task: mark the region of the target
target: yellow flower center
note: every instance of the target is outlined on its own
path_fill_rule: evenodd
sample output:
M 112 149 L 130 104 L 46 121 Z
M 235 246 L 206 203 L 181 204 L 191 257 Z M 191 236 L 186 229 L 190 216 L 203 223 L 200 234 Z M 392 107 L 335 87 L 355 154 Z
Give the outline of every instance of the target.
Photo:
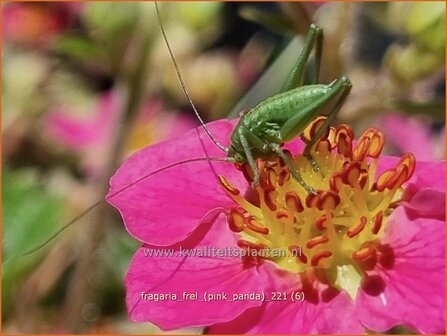
M 261 175 L 260 185 L 256 189 L 256 193 L 243 195 L 220 175 L 220 182 L 227 193 L 238 205 L 228 211 L 228 221 L 230 229 L 239 235 L 238 246 L 250 252 L 246 254 L 251 261 L 269 260 L 275 262 L 281 269 L 300 274 L 308 274 L 310 269 L 314 274 L 324 273 L 324 279 L 336 287 L 343 288 L 354 296 L 363 270 L 372 267 L 379 258 L 386 258 L 387 251 L 380 244 L 380 239 L 390 215 L 399 202 L 402 192 L 402 184 L 410 178 L 414 170 L 415 160 L 412 154 L 405 154 L 395 168 L 385 171 L 376 179 L 377 160 L 383 148 L 383 134 L 376 129 L 370 128 L 362 134 L 355 147 L 353 143 L 353 131 L 348 125 L 341 125 L 336 128 L 330 128 L 314 147 L 311 153 L 313 159 L 319 169 L 308 158 L 301 154 L 291 157 L 295 169 L 302 176 L 305 183 L 317 190 L 316 195 L 310 194 L 292 177 L 287 167 L 281 159 L 257 162 Z M 309 126 L 301 137 L 306 144 L 315 134 L 326 118 L 320 117 Z M 252 173 L 248 165 L 239 166 L 249 183 L 252 179 Z

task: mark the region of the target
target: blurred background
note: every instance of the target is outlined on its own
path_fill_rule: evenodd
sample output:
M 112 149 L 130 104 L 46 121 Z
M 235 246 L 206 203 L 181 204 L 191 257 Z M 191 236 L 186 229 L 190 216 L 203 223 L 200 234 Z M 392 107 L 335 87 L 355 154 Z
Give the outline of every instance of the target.
M 129 323 L 125 307 L 123 279 L 130 259 L 139 244 L 127 234 L 117 213 L 105 204 L 78 220 L 44 247 L 28 255 L 22 255 L 44 242 L 55 232 L 103 197 L 108 189 L 109 178 L 124 159 L 142 147 L 179 135 L 198 124 L 181 90 L 161 36 L 153 3 L 62 2 L 48 3 L 19 2 L 2 4 L 2 200 L 3 204 L 2 261 L 2 332 L 8 333 L 159 333 L 158 328 L 150 324 Z M 353 89 L 336 122 L 350 123 L 358 136 L 362 130 L 372 126 L 380 127 L 386 135 L 386 154 L 397 155 L 410 151 L 421 161 L 443 160 L 445 155 L 445 8 L 444 2 L 346 3 L 235 3 L 160 3 L 160 8 L 169 40 L 193 100 L 206 121 L 237 116 L 238 112 L 277 92 L 300 49 L 300 42 L 293 38 L 305 35 L 311 22 L 316 22 L 324 28 L 325 39 L 320 82 L 328 83 L 345 73 L 353 83 Z M 409 332 L 403 328 L 394 328 L 390 333 Z M 202 333 L 201 329 L 184 332 Z

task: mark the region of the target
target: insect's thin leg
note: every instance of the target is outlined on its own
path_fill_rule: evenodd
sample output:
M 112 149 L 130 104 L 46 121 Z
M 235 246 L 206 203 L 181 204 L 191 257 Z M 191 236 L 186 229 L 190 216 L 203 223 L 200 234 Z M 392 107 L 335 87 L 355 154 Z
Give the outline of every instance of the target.
M 325 106 L 331 101 L 340 95 L 346 88 L 351 87 L 351 83 L 347 77 L 341 77 L 328 86 L 325 94 L 301 109 L 293 116 L 286 121 L 279 130 L 279 137 L 283 143 L 291 140 L 296 137 L 296 135 L 302 132 L 316 117 L 319 113 L 320 109 Z
M 307 143 L 303 153 L 309 160 L 315 172 L 320 170 L 318 165 L 311 155 L 312 148 L 327 130 L 334 121 L 338 112 L 341 108 L 345 101 L 351 89 L 350 85 L 341 87 L 341 93 L 334 106 L 329 113 L 325 121 L 311 140 Z
M 320 68 L 320 64 L 322 51 L 322 47 L 323 29 L 314 24 L 312 24 L 309 29 L 302 51 L 298 58 L 297 62 L 289 75 L 283 85 L 281 91 L 282 92 L 289 90 L 296 87 L 302 86 L 304 78 L 304 71 L 309 58 L 311 52 L 315 44 L 315 68 L 316 78 L 315 82 L 318 82 Z
M 288 168 L 291 174 L 300 185 L 310 194 L 316 194 L 315 189 L 307 185 L 304 181 L 299 173 L 297 172 L 290 159 L 283 151 L 281 147 L 277 144 L 271 144 L 271 146 L 272 150 L 276 152 L 278 155 L 284 162 Z
M 239 139 L 241 144 L 243 148 L 248 162 L 251 169 L 253 173 L 254 179 L 253 178 L 252 188 L 255 189 L 259 184 L 260 177 L 260 173 L 253 156 L 251 152 L 250 146 L 244 134 L 242 129 L 239 129 L 238 132 Z

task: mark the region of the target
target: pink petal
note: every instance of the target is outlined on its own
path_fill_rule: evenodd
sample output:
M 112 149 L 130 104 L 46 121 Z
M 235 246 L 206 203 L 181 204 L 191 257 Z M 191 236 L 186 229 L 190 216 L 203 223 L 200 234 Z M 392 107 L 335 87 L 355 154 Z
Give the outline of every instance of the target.
M 403 198 L 404 202 L 401 204 L 412 212 L 414 216 L 432 218 L 441 220 L 445 220 L 445 190 L 446 186 L 445 175 L 445 162 L 431 163 L 425 163 L 422 169 L 417 170 L 412 178 L 407 185 Z
M 402 203 L 402 205 L 408 209 L 410 209 L 414 216 L 430 218 L 441 220 L 445 220 L 445 193 L 429 188 L 419 190 L 412 195 L 410 200 Z
M 445 207 L 439 205 L 445 203 L 445 190 L 446 186 L 445 169 L 445 161 L 437 162 L 429 162 L 417 161 L 414 173 L 408 182 L 405 183 L 405 192 L 402 205 L 414 212 L 419 216 L 429 217 L 441 220 L 445 218 Z M 376 178 L 384 171 L 388 169 L 394 168 L 398 163 L 401 158 L 384 156 L 379 159 Z
M 251 300 L 241 301 L 231 301 L 233 294 L 260 292 L 270 290 L 281 277 L 281 273 L 274 264 L 266 262 L 258 266 L 246 267 L 240 258 L 227 256 L 219 257 L 145 256 L 144 249 L 151 247 L 145 244 L 133 258 L 125 279 L 126 291 L 126 298 L 130 319 L 135 322 L 152 322 L 164 330 L 168 330 L 186 327 L 205 326 L 215 323 L 225 322 L 233 319 L 249 308 L 261 305 L 262 301 Z M 178 250 L 180 246 L 184 249 L 208 249 L 213 247 L 217 249 L 238 249 L 235 234 L 228 230 L 225 217 L 221 215 L 214 224 L 204 224 L 188 238 L 188 242 L 172 247 Z M 142 292 L 164 294 L 169 293 L 176 294 L 178 300 L 165 300 L 156 302 L 142 299 Z M 228 300 L 202 301 L 205 294 L 226 294 Z M 182 301 L 184 292 L 189 293 L 197 293 L 198 299 L 194 301 L 188 300 Z
M 416 160 L 415 170 L 412 176 L 408 182 L 409 183 L 413 182 L 416 178 L 421 177 L 425 175 L 434 168 L 436 169 L 435 176 L 439 178 L 439 168 L 445 165 L 444 161 L 440 162 L 432 162 L 418 161 L 418 158 L 416 156 Z M 376 174 L 376 179 L 382 173 L 388 169 L 395 168 L 401 159 L 401 157 L 387 156 L 380 156 L 378 162 Z M 438 184 L 435 179 L 429 178 L 430 179 L 425 181 L 431 181 L 431 186 Z M 445 176 L 438 183 L 445 183 Z
M 212 162 L 204 161 L 179 164 L 171 168 L 160 171 L 158 170 L 183 160 L 205 157 L 205 148 L 209 156 L 224 156 L 200 127 L 190 131 L 183 136 L 144 148 L 125 161 L 110 181 L 111 187 L 106 200 L 119 210 L 129 233 L 138 239 L 152 245 L 169 245 L 183 240 L 191 234 L 206 218 L 210 218 L 223 209 L 233 206 L 233 202 L 225 193 L 217 180 L 217 174 L 222 174 L 233 184 L 243 192 L 248 187 L 241 173 L 231 164 L 223 162 Z M 214 135 L 226 145 L 233 127 L 233 122 L 223 120 L 208 125 Z
M 416 168 L 415 172 L 413 176 L 409 182 L 415 185 L 420 189 L 427 188 L 434 189 L 441 192 L 445 192 L 446 188 L 445 165 L 445 161 L 435 162 L 420 162 L 420 161 L 416 163 Z
M 330 298 L 325 302 L 321 301 L 317 304 L 306 301 L 302 302 L 282 301 L 273 301 L 264 303 L 262 307 L 249 309 L 243 314 L 234 320 L 227 323 L 219 324 L 210 327 L 209 331 L 213 334 L 356 334 L 360 334 L 364 333 L 364 329 L 360 324 L 355 313 L 353 302 L 345 292 L 338 292 L 332 289 L 327 297 Z
M 408 219 L 404 208 L 397 208 L 394 213 L 386 230 L 383 242 L 391 247 L 390 253 L 395 256 L 375 270 L 365 282 L 364 288 L 359 293 L 356 301 L 357 309 L 360 319 L 366 327 L 375 331 L 384 331 L 398 324 L 404 324 L 422 333 L 443 333 L 445 329 L 445 222 L 437 220 L 424 218 Z

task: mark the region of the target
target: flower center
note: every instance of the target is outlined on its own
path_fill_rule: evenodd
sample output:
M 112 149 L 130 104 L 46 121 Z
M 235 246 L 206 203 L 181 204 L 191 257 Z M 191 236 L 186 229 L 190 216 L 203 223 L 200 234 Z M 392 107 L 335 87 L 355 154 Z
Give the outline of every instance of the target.
M 384 146 L 383 133 L 371 127 L 362 134 L 356 145 L 353 144 L 353 131 L 348 125 L 341 125 L 335 128 L 331 127 L 312 149 L 311 154 L 314 163 L 307 157 L 301 154 L 291 157 L 295 169 L 302 177 L 306 184 L 316 190 L 316 195 L 308 193 L 291 175 L 287 167 L 281 159 L 257 162 L 261 175 L 260 185 L 256 189 L 257 194 L 254 198 L 249 195 L 242 195 L 224 177 L 220 176 L 221 185 L 238 206 L 228 211 L 228 221 L 230 229 L 239 235 L 238 246 L 248 251 L 249 259 L 258 261 L 265 259 L 273 261 L 281 268 L 296 273 L 308 273 L 310 268 L 317 273 L 323 272 L 332 284 L 341 287 L 349 287 L 353 275 L 371 267 L 380 258 L 386 254 L 380 244 L 380 239 L 390 215 L 399 202 L 403 191 L 402 184 L 410 178 L 415 168 L 415 160 L 413 154 L 405 154 L 395 168 L 385 171 L 376 179 L 377 160 Z M 326 118 L 320 117 L 313 122 L 302 135 L 302 139 L 306 144 L 315 135 Z M 248 182 L 252 182 L 252 173 L 247 163 L 238 167 L 244 174 Z

